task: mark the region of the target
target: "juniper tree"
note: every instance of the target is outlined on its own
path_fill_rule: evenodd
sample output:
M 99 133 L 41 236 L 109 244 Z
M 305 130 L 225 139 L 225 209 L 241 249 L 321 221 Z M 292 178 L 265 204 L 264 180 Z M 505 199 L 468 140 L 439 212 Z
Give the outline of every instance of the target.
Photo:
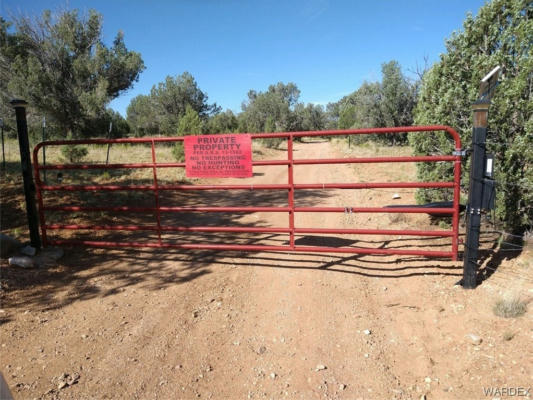
M 489 111 L 487 149 L 496 156 L 495 171 L 497 183 L 496 214 L 508 229 L 520 231 L 533 224 L 533 48 L 531 40 L 533 36 L 533 8 L 530 0 L 494 0 L 481 7 L 477 16 L 468 15 L 461 31 L 454 32 L 446 42 L 446 51 L 435 65 L 424 75 L 415 114 L 415 123 L 420 125 L 439 124 L 449 125 L 458 130 L 465 146 L 470 146 L 472 135 L 472 117 L 471 104 L 477 99 L 480 81 L 487 72 L 497 65 L 502 67 L 501 82 L 494 93 Z M 444 135 L 432 135 L 412 133 L 409 139 L 417 154 L 445 153 L 451 154 L 454 144 Z M 449 178 L 453 172 L 450 163 L 428 163 L 418 165 L 418 176 L 423 180 L 440 180 Z M 451 195 L 445 191 L 420 190 L 416 198 L 421 202 L 440 200 Z M 462 183 L 468 184 L 468 168 L 463 168 Z
M 10 33 L 2 28 L 3 35 L 8 35 L 7 45 L 3 46 L 0 66 L 2 78 L 6 79 L 8 91 L 12 97 L 21 97 L 28 101 L 30 105 L 54 120 L 59 126 L 65 138 L 69 132 L 77 136 L 86 131 L 85 127 L 106 114 L 106 105 L 125 91 L 137 80 L 144 67 L 140 54 L 126 49 L 123 32 L 118 32 L 111 47 L 106 46 L 102 40 L 102 16 L 94 10 L 89 11 L 88 15 L 81 17 L 76 9 L 55 14 L 46 10 L 41 17 L 32 18 L 22 16 L 13 18 L 14 33 Z
M 208 104 L 208 95 L 200 89 L 194 77 L 187 71 L 182 74 L 175 76 L 167 76 L 164 81 L 154 85 L 148 95 L 139 95 L 133 99 L 127 109 L 127 119 L 136 135 L 153 134 L 173 135 L 177 132 L 180 119 L 184 116 L 189 106 L 205 122 L 209 116 L 219 114 L 220 108 L 215 104 Z

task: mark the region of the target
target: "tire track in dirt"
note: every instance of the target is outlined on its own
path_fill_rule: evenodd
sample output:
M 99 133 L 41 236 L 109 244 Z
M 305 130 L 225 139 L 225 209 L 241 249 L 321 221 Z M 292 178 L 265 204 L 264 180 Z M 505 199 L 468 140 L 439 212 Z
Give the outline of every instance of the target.
M 253 373 L 242 382 L 242 386 L 250 388 L 248 393 L 259 398 L 285 396 L 292 398 L 356 398 L 360 396 L 377 398 L 390 395 L 391 382 L 397 381 L 385 354 L 380 336 L 376 332 L 381 330 L 367 279 L 362 277 L 347 279 L 339 272 L 329 272 L 326 266 L 332 262 L 331 256 L 296 254 L 292 255 L 270 254 L 272 266 L 254 268 L 249 285 L 242 295 L 249 302 L 243 302 L 244 314 L 255 317 L 246 320 L 240 329 L 252 348 L 260 349 L 262 345 L 268 350 L 260 358 L 251 353 L 247 363 L 256 364 L 253 370 L 257 375 L 254 380 Z M 298 182 L 341 182 L 354 181 L 353 172 L 344 166 L 329 169 L 318 166 L 306 166 L 304 171 L 298 175 Z M 298 158 L 332 158 L 330 143 L 318 143 L 296 144 L 295 149 Z M 317 213 L 307 215 L 300 226 L 315 227 L 323 226 L 325 222 L 343 223 L 342 215 Z M 335 206 L 342 191 L 337 191 L 325 200 L 325 205 Z M 249 256 L 253 262 L 269 253 L 261 253 Z M 373 326 L 371 335 L 364 335 L 369 324 Z M 327 369 L 316 371 L 318 365 L 324 365 Z M 277 215 L 278 225 L 285 216 Z M 273 373 L 274 379 L 266 379 Z M 268 219 L 263 214 L 260 219 Z
M 210 267 L 211 274 L 187 284 L 188 295 L 180 288 L 170 288 L 156 304 L 171 300 L 169 304 L 145 313 L 126 335 L 126 340 L 100 363 L 103 372 L 117 354 L 128 354 L 128 349 L 134 349 L 130 356 L 123 358 L 123 368 L 133 361 L 134 365 L 150 365 L 150 369 L 140 368 L 128 371 L 133 396 L 140 399 L 149 392 L 160 398 L 167 398 L 173 393 L 181 393 L 184 398 L 359 398 L 402 397 L 390 389 L 401 386 L 393 365 L 386 355 L 384 328 L 379 319 L 379 310 L 370 278 L 345 274 L 351 267 L 341 266 L 336 272 L 328 271 L 329 266 L 335 266 L 338 257 L 317 254 L 252 253 L 230 258 L 221 253 Z M 352 169 L 342 165 L 331 169 L 307 166 L 298 177 L 298 182 L 327 182 L 358 181 Z M 340 225 L 365 223 L 367 216 L 348 219 L 342 215 L 317 213 L 306 215 L 300 226 L 316 227 L 327 224 Z M 333 156 L 330 143 L 308 143 L 295 145 L 298 158 L 325 158 Z M 336 190 L 321 202 L 326 206 L 339 206 L 339 199 L 347 205 L 362 202 L 357 198 L 347 198 L 343 190 Z M 274 176 L 263 166 L 254 181 L 283 182 L 288 175 L 280 169 Z M 287 216 L 283 214 L 268 215 L 259 213 L 258 218 L 276 226 L 287 226 Z M 93 377 L 95 383 L 108 385 L 105 374 Z M 240 265 L 229 270 L 224 263 Z M 250 217 L 243 217 L 243 223 L 251 223 Z M 347 256 L 339 259 L 356 259 L 360 257 Z M 172 298 L 185 300 L 178 305 Z

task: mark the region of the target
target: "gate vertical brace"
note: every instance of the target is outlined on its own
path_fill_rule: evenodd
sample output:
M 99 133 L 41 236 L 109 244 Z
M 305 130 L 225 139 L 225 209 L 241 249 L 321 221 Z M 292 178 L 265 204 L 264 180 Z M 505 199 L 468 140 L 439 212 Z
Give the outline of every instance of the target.
M 158 242 L 161 247 L 162 242 L 161 237 L 161 230 L 160 211 L 159 190 L 158 186 L 157 173 L 157 169 L 155 149 L 155 143 L 153 139 L 151 142 L 151 148 L 153 167 L 154 189 L 155 201 L 156 209 L 156 213 L 158 232 Z
M 112 143 L 108 143 L 106 157 L 106 165 L 108 165 L 109 161 L 109 156 L 111 144 Z M 108 133 L 108 139 L 111 139 L 112 126 L 112 122 L 110 122 Z
M 37 249 L 41 249 L 41 239 L 39 233 L 39 225 L 37 211 L 35 201 L 35 186 L 33 178 L 29 148 L 29 144 L 26 114 L 26 107 L 28 103 L 25 100 L 11 100 L 11 104 L 14 108 L 16 113 L 16 119 L 22 171 L 25 198 L 28 223 L 30 234 L 31 245 Z
M 5 172 L 6 166 L 5 156 L 4 141 L 4 132 L 3 121 L 0 117 L 0 126 L 1 136 L 2 154 L 2 168 Z
M 290 242 L 290 248 L 293 249 L 295 248 L 295 222 L 294 190 L 294 170 L 293 147 L 293 137 L 292 132 L 288 138 L 287 146 L 288 152 L 288 185 L 289 183 L 288 201 L 290 210 L 289 213 Z
M 468 206 L 466 211 L 467 215 L 467 222 L 466 239 L 464 255 L 462 286 L 466 289 L 476 289 L 477 283 L 478 261 L 482 202 L 486 154 L 486 140 L 488 121 L 488 111 L 490 104 L 490 100 L 493 90 L 497 84 L 497 80 L 499 67 L 495 67 L 481 82 L 479 96 L 478 100 L 472 105 L 473 113 L 473 125 L 472 156 L 470 173 Z
M 454 211 L 452 219 L 452 228 L 453 232 L 452 241 L 452 254 L 453 252 L 452 260 L 457 262 L 458 256 L 458 246 L 459 224 L 459 219 L 460 209 L 459 205 L 460 201 L 460 190 L 461 168 L 461 156 L 456 156 L 454 163 L 454 184 L 453 205 Z
M 42 141 L 45 142 L 46 140 L 46 117 L 43 117 L 42 126 Z M 46 147 L 43 147 L 42 152 L 43 150 L 43 166 L 46 166 Z M 43 180 L 45 184 L 47 184 L 46 169 L 44 169 L 43 172 Z

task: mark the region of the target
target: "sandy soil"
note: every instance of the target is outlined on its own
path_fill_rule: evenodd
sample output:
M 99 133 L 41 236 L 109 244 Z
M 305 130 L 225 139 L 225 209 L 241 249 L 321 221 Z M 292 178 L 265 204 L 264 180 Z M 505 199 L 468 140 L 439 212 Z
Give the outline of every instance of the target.
M 533 296 L 531 247 L 517 257 L 517 252 L 506 252 L 484 259 L 487 280 L 475 291 L 466 291 L 456 285 L 462 274 L 462 262 L 397 256 L 386 257 L 330 254 L 251 253 L 70 249 L 57 267 L 41 270 L 22 270 L 2 265 L 1 353 L 0 368 L 16 399 L 357 399 L 464 399 L 507 398 L 497 393 L 487 395 L 483 388 L 529 388 L 533 380 L 533 328 L 531 310 L 522 317 L 505 319 L 494 315 L 492 308 L 496 299 L 513 295 L 527 300 Z M 296 182 L 322 183 L 414 179 L 414 165 L 385 165 L 296 167 Z M 335 215 L 328 213 L 297 216 L 297 227 L 404 227 L 434 229 L 426 215 L 395 217 L 381 214 Z M 297 205 L 362 206 L 392 204 L 392 191 L 340 191 L 302 193 L 296 197 Z M 424 240 L 419 238 L 367 236 L 357 238 L 346 236 L 343 240 L 299 236 L 298 243 L 410 248 L 449 249 L 449 240 Z M 314 158 L 340 156 L 339 148 L 328 142 L 297 143 L 295 158 Z M 286 214 L 218 217 L 221 222 L 287 227 Z M 204 201 L 210 204 L 239 201 L 283 206 L 286 201 L 286 193 L 282 197 L 265 194 L 258 197 L 212 195 Z M 253 183 L 286 182 L 286 168 L 271 169 L 256 168 Z M 285 235 L 259 235 L 253 243 L 287 243 Z M 413 202 L 412 192 L 400 192 L 403 204 Z M 493 246 L 493 236 L 484 235 L 485 247 Z M 232 238 L 233 242 L 246 242 L 250 238 Z M 471 339 L 470 334 L 478 336 L 482 342 Z M 184 240 L 181 235 L 166 240 Z M 199 200 L 195 196 L 183 202 Z

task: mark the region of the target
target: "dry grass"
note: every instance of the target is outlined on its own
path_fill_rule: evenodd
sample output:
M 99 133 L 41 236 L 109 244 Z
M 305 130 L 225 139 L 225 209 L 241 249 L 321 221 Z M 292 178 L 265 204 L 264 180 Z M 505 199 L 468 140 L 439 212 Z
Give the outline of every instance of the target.
M 505 299 L 501 299 L 496 302 L 493 308 L 493 311 L 495 315 L 505 318 L 515 318 L 521 316 L 525 314 L 527 310 L 527 303 L 515 297 Z
M 349 147 L 347 141 L 342 139 L 334 139 L 333 143 L 340 151 L 344 157 L 357 157 L 355 158 L 371 157 L 413 156 L 413 149 L 409 146 L 387 146 L 378 144 L 374 142 L 367 142 Z M 416 167 L 414 163 L 396 163 L 387 165 L 394 169 L 394 181 L 403 181 L 416 180 Z M 377 176 L 369 177 L 369 181 L 373 181 L 390 182 L 390 177 L 389 170 L 385 169 Z M 363 167 L 356 164 L 352 166 L 354 169 Z M 409 190 L 403 190 L 407 192 Z
M 86 180 L 99 184 L 114 183 L 131 184 L 135 181 L 148 181 L 153 179 L 153 173 L 152 168 L 146 169 L 114 170 L 100 170 L 68 172 L 63 172 L 63 184 L 73 184 L 82 182 Z M 114 144 L 109 148 L 109 164 L 132 163 L 152 163 L 151 144 L 131 143 L 133 144 Z M 88 155 L 80 162 L 86 164 L 104 164 L 106 161 L 107 145 L 81 145 L 88 149 Z M 265 148 L 259 141 L 253 141 L 253 160 L 267 159 L 286 158 L 286 151 Z M 11 163 L 13 171 L 18 174 L 20 159 L 17 139 L 5 139 L 5 148 L 6 162 Z M 165 182 L 181 182 L 186 181 L 184 168 L 157 168 L 158 181 Z M 157 163 L 172 162 L 177 162 L 172 153 L 172 144 L 156 143 L 155 150 Z M 61 153 L 62 146 L 48 146 L 46 150 L 46 164 L 69 164 Z M 56 179 L 56 173 L 50 171 L 46 173 L 53 184 Z M 39 153 L 39 163 L 43 163 L 43 153 L 42 148 Z M 30 151 L 34 150 L 32 145 Z
M 142 169 L 118 170 L 64 171 L 62 184 L 78 184 L 82 182 L 89 182 L 101 184 L 112 183 L 132 184 L 136 181 L 153 181 L 153 172 L 151 168 Z M 152 163 L 151 145 L 147 144 L 115 144 L 110 147 L 109 164 L 132 163 Z M 88 154 L 81 162 L 85 164 L 102 164 L 106 163 L 107 145 L 82 145 L 88 149 Z M 158 168 L 157 173 L 159 182 L 176 182 L 185 180 L 185 173 L 184 168 Z M 19 169 L 20 158 L 17 140 L 8 139 L 5 144 L 6 162 L 13 163 L 13 168 Z M 70 164 L 64 158 L 61 153 L 62 146 L 48 146 L 46 150 L 46 164 Z M 177 162 L 172 154 L 172 146 L 168 144 L 156 144 L 156 159 L 158 163 L 165 162 Z M 56 173 L 48 170 L 47 175 L 52 184 L 57 182 Z M 43 157 L 42 148 L 39 153 L 39 161 L 42 165 Z

